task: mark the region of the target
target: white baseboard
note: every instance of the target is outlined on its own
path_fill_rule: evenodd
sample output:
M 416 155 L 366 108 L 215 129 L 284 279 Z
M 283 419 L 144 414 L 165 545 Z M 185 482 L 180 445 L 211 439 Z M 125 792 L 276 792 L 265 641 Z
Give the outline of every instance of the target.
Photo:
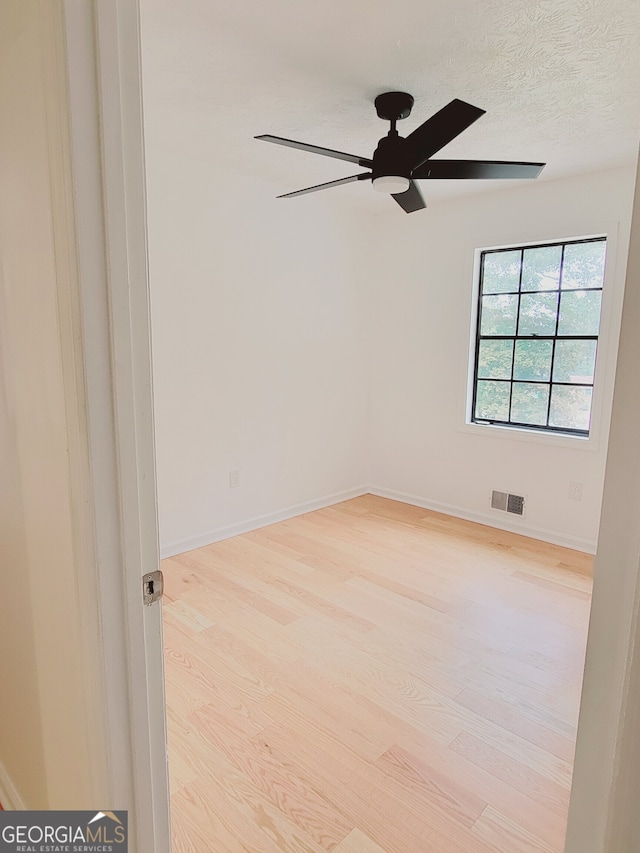
M 596 554 L 597 542 L 576 537 L 571 537 L 559 532 L 530 526 L 524 522 L 512 522 L 508 519 L 502 520 L 502 518 L 490 512 L 471 512 L 458 507 L 436 501 L 426 499 L 421 497 L 376 486 L 370 486 L 368 492 L 374 495 L 413 505 L 441 513 L 536 539 L 591 554 Z
M 195 536 L 161 544 L 160 555 L 162 559 L 173 556 L 229 538 L 237 535 L 261 528 L 309 512 L 327 507 L 337 503 L 367 494 L 370 490 L 366 486 L 362 486 L 337 493 L 261 516 L 255 517 L 243 522 L 201 533 Z
M 17 789 L 13 783 L 4 765 L 0 761 L 0 803 L 5 810 L 10 811 L 27 809 Z
M 369 493 L 499 529 L 591 554 L 596 554 L 597 541 L 568 536 L 560 532 L 531 526 L 523 521 L 513 523 L 508 519 L 504 520 L 491 512 L 473 512 L 448 504 L 423 498 L 423 497 L 372 485 L 358 487 L 261 516 L 255 517 L 239 523 L 216 529 L 175 541 L 161 544 L 161 559 L 173 556 L 282 521 L 347 500 Z M 0 771 L 0 787 L 2 783 L 2 776 Z

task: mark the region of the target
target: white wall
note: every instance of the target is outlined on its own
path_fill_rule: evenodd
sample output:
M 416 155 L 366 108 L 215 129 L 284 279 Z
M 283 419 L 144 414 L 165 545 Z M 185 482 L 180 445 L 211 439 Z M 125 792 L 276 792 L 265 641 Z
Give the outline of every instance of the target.
M 370 350 L 371 377 L 371 446 L 370 479 L 373 490 L 459 515 L 587 550 L 595 550 L 598 529 L 617 338 L 623 291 L 634 173 L 630 168 L 558 181 L 543 181 L 436 205 L 421 214 L 398 219 L 378 218 L 374 227 L 370 261 L 377 270 Z M 532 438 L 499 428 L 464 426 L 468 349 L 473 303 L 474 251 L 479 248 L 531 241 L 576 237 L 606 232 L 610 235 L 605 296 L 591 439 L 587 441 L 563 438 Z M 492 488 L 526 495 L 526 517 L 520 520 L 488 508 Z M 569 482 L 584 484 L 580 503 L 568 498 Z M 428 200 L 428 182 L 422 188 Z
M 66 103 L 58 50 L 62 51 L 61 6 L 30 0 L 3 0 L 0 10 L 0 380 L 0 799 L 6 808 L 95 808 L 103 766 L 101 712 L 90 689 L 98 661 L 89 659 L 91 644 L 82 630 L 86 616 L 95 628 L 96 616 L 79 605 L 81 578 L 90 568 L 78 552 L 73 509 L 76 498 L 71 460 L 83 434 L 71 354 L 78 343 L 69 326 L 69 282 L 62 274 L 66 252 L 74 253 L 72 243 L 58 242 L 59 228 L 69 225 L 61 199 L 65 197 L 61 139 Z
M 150 110 L 146 122 L 149 239 L 160 531 L 163 553 L 181 551 L 255 523 L 261 516 L 293 512 L 310 503 L 349 493 L 365 484 L 365 382 L 363 297 L 352 242 L 361 238 L 356 223 L 340 213 L 340 205 L 327 206 L 319 196 L 309 203 L 275 199 L 273 186 L 262 186 L 208 163 L 194 160 L 187 141 L 180 153 L 164 144 L 163 118 Z M 229 471 L 240 470 L 240 488 L 229 489 Z

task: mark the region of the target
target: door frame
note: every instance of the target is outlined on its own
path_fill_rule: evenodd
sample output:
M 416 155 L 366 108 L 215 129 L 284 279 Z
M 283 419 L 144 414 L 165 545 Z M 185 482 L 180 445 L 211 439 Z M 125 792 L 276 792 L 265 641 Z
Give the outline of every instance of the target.
M 138 0 L 61 0 L 64 32 L 72 180 L 74 192 L 75 236 L 90 469 L 90 482 L 97 575 L 94 590 L 97 595 L 108 769 L 109 808 L 128 808 L 131 852 L 171 853 L 161 603 L 143 607 L 143 575 L 159 567 L 152 382 L 151 336 L 148 273 L 139 8 Z M 96 601 L 85 601 L 86 607 L 95 612 Z
M 594 583 L 574 766 L 566 846 L 566 853 L 632 853 L 640 848 L 640 821 L 637 816 L 637 793 L 640 782 L 640 560 L 640 442 L 637 435 L 640 418 L 640 387 L 637 367 L 640 357 L 640 169 L 639 157 L 632 217 L 628 258 L 618 262 L 626 263 L 626 279 L 598 544 L 594 568 Z

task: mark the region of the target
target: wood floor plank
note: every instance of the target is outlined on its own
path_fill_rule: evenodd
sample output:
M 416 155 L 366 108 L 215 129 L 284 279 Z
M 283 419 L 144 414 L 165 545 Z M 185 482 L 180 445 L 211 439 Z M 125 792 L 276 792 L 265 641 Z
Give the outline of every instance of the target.
M 244 729 L 237 725 L 237 721 L 221 714 L 215 706 L 208 705 L 191 714 L 190 720 L 201 736 L 245 775 L 249 778 L 255 787 L 268 798 L 291 820 L 321 846 L 331 851 L 348 833 L 353 828 L 336 807 L 313 787 L 291 771 L 287 764 L 274 758 L 255 737 L 247 739 Z
M 469 685 L 484 695 L 508 705 L 528 719 L 538 723 L 570 739 L 575 740 L 577 728 L 578 710 L 578 702 L 576 697 L 574 708 L 564 710 L 542 705 L 540 694 L 527 696 L 523 690 L 514 689 L 505 679 L 498 681 L 489 676 L 476 679 Z M 581 672 L 583 668 L 576 666 L 576 670 Z
M 387 602 L 387 606 L 394 604 L 403 609 L 405 620 L 436 640 L 443 640 L 447 643 L 464 651 L 477 649 L 479 645 L 507 651 L 512 643 L 512 638 L 506 628 L 500 625 L 492 627 L 487 623 L 479 624 L 479 620 L 471 620 L 467 611 L 463 611 L 464 615 L 453 616 L 435 609 L 427 614 L 424 607 L 411 602 L 387 589 L 383 589 L 369 580 L 357 577 L 349 581 L 348 585 L 353 589 L 376 596 L 383 602 Z
M 485 717 L 492 722 L 530 742 L 545 751 L 561 759 L 569 764 L 573 762 L 575 747 L 574 741 L 569 737 L 562 735 L 539 723 L 530 719 L 519 710 L 503 702 L 490 698 L 471 688 L 465 688 L 455 698 L 456 703 L 467 708 L 477 714 Z
M 566 815 L 557 814 L 529 796 L 530 792 L 524 793 L 492 774 L 487 767 L 470 761 L 467 756 L 457 753 L 424 735 L 402 721 L 397 721 L 395 728 L 398 744 L 421 761 L 430 773 L 440 774 L 453 780 L 467 791 L 496 808 L 501 809 L 518 823 L 533 833 L 539 832 L 542 838 L 552 845 L 556 843 L 558 838 L 563 838 L 566 827 Z M 498 849 L 506 853 L 511 853 L 506 845 Z M 558 852 L 563 848 L 558 845 Z
M 248 673 L 269 691 L 274 691 L 280 689 L 283 679 L 283 675 L 290 663 L 289 658 L 282 659 L 264 653 L 262 643 L 254 637 L 242 632 L 232 632 L 219 625 L 215 625 L 197 638 L 201 654 L 208 654 L 213 648 L 217 656 L 226 660 L 228 666 Z
M 544 685 L 537 679 L 531 677 L 524 666 L 520 673 L 513 673 L 510 666 L 505 666 L 505 672 L 500 672 L 494 662 L 487 662 L 479 665 L 474 673 L 469 675 L 467 681 L 468 685 L 484 692 L 495 688 L 512 696 L 516 702 L 522 700 L 547 710 L 551 716 L 555 715 L 566 721 L 576 718 L 574 711 L 578 706 L 581 685 L 563 682 L 559 679 L 550 677 Z
M 374 842 L 356 827 L 335 849 L 334 853 L 388 853 L 384 849 Z
M 342 577 L 351 575 L 349 568 L 345 568 L 345 562 L 344 555 L 339 548 L 329 542 L 325 543 L 316 543 L 315 547 L 311 548 L 309 538 L 297 532 L 294 526 L 286 527 L 286 521 L 247 535 L 253 537 L 253 541 L 265 541 L 269 546 L 284 549 L 286 554 L 312 569 L 320 569 Z
M 179 600 L 184 593 L 189 590 L 201 590 L 206 589 L 199 577 L 199 571 L 193 571 L 188 569 L 173 558 L 168 558 L 162 561 L 162 566 L 164 574 L 164 582 L 163 599 L 167 603 Z
M 282 570 L 299 577 L 314 571 L 314 568 L 300 561 L 298 552 L 283 545 L 270 542 L 266 537 L 270 528 L 262 528 L 247 533 L 239 537 L 219 542 L 214 545 L 199 551 L 199 558 L 210 555 L 216 558 L 220 558 L 236 566 L 239 559 L 243 560 L 243 567 L 247 573 L 270 576 L 273 572 L 277 574 Z
M 592 583 L 591 574 L 587 575 L 584 570 L 561 568 L 563 564 L 559 563 L 553 566 L 547 566 L 541 563 L 532 566 L 531 560 L 523 560 L 520 567 L 514 562 L 513 577 L 538 583 L 548 589 L 554 590 L 560 595 L 569 595 L 587 601 L 591 601 L 591 589 Z M 556 586 L 548 586 L 549 582 Z M 540 581 L 547 581 L 541 584 Z
M 205 851 L 275 853 L 563 853 L 591 585 L 590 556 L 372 495 L 367 495 L 166 560 L 165 654 L 174 850 L 184 853 Z
M 200 735 L 195 728 L 183 731 L 170 756 L 171 763 L 178 756 L 186 763 L 190 763 L 196 769 L 198 790 L 205 792 L 209 802 L 208 810 L 190 813 L 191 824 L 183 828 L 183 834 L 200 836 L 208 831 L 208 811 L 213 809 L 217 816 L 224 818 L 227 825 L 231 823 L 238 841 L 249 844 L 249 848 L 257 853 L 276 850 L 291 853 L 324 853 L 325 848 L 319 845 L 253 784 L 250 779 L 240 771 Z M 213 838 L 208 845 L 200 849 L 213 850 Z M 186 785 L 186 792 L 193 791 L 193 785 Z
M 356 616 L 351 612 L 312 592 L 296 583 L 277 578 L 272 580 L 271 585 L 280 591 L 311 609 L 317 613 L 337 621 L 341 625 L 347 625 L 365 633 L 375 628 L 375 622 Z
M 237 706 L 239 700 L 243 702 L 257 702 L 271 691 L 269 686 L 254 676 L 245 668 L 231 666 L 211 648 L 208 655 L 196 644 L 194 637 L 189 642 L 180 634 L 175 638 L 171 631 L 167 629 L 165 643 L 165 657 L 171 665 L 171 671 L 174 676 L 182 676 L 188 687 L 210 698 L 216 697 L 233 707 Z
M 174 849 L 200 853 L 205 850 L 226 853 L 280 853 L 285 850 L 295 853 L 318 853 L 322 848 L 304 844 L 303 838 L 295 839 L 296 846 L 278 844 L 271 839 L 268 834 L 261 832 L 260 826 L 254 821 L 247 820 L 244 814 L 221 796 L 212 799 L 210 783 L 199 780 L 188 786 L 176 796 L 177 806 L 181 823 L 178 835 L 178 843 L 174 845 Z M 181 846 L 186 838 L 186 845 Z
M 292 639 L 285 634 L 278 623 L 240 602 L 231 602 L 219 599 L 208 590 L 202 592 L 188 592 L 183 595 L 183 599 L 200 612 L 209 617 L 216 625 L 257 643 L 260 648 L 270 648 L 278 660 L 293 661 L 299 657 L 300 650 L 295 648 Z
M 492 775 L 540 803 L 549 810 L 563 815 L 567 813 L 569 800 L 569 790 L 541 774 L 527 765 L 512 758 L 505 753 L 471 734 L 463 732 L 450 744 L 449 749 L 457 752 L 488 771 Z
M 290 719 L 303 726 L 313 721 L 318 723 L 344 741 L 360 756 L 369 761 L 374 761 L 386 751 L 393 743 L 389 734 L 384 734 L 374 728 L 363 728 L 361 717 L 350 714 L 345 705 L 340 706 L 333 704 L 325 697 L 308 685 L 295 684 L 295 682 L 281 685 L 278 691 L 263 700 L 261 706 L 272 719 Z
M 489 675 L 509 680 L 515 680 L 528 688 L 555 691 L 575 691 L 575 680 L 569 677 L 576 668 L 577 660 L 569 666 L 566 661 L 535 654 L 534 650 L 530 648 L 531 655 L 529 659 L 519 656 L 516 649 L 513 645 L 507 652 L 486 650 L 479 661 L 477 655 L 473 660 L 476 664 L 475 672 L 469 665 L 461 677 L 471 679 L 480 672 L 479 681 Z
M 319 648 L 318 638 L 313 632 L 313 627 L 301 622 L 295 630 L 304 630 L 312 652 L 326 666 L 330 665 L 333 673 L 343 682 L 355 684 L 364 695 L 389 712 L 446 745 L 463 730 L 468 730 L 488 743 L 502 749 L 510 756 L 543 773 L 558 784 L 569 787 L 572 769 L 566 762 L 518 734 L 505 729 L 499 724 L 450 698 L 440 690 L 440 682 L 431 678 L 428 682 L 406 661 L 402 668 L 382 665 L 383 656 L 369 654 L 368 650 L 354 645 L 340 655 L 340 661 L 333 661 L 334 647 L 329 643 Z
M 341 684 L 353 683 L 363 695 L 390 713 L 430 735 L 444 744 L 448 744 L 461 730 L 460 721 L 446 713 L 445 696 L 424 680 L 411 676 L 384 660 L 379 660 L 353 647 L 344 649 L 338 658 L 330 644 L 324 646 L 314 624 L 302 622 L 295 626 L 297 640 L 301 643 L 307 642 L 307 657 L 322 666 L 331 668 L 334 675 Z
M 408 850 L 458 850 L 467 853 L 495 853 L 489 846 L 480 842 L 467 827 L 451 819 L 418 790 L 399 786 L 376 765 L 360 761 L 347 746 L 338 744 L 319 727 L 314 727 L 312 737 L 288 724 L 275 725 L 255 736 L 254 740 L 278 762 L 286 761 L 295 771 L 297 776 L 310 784 L 312 779 L 325 796 L 353 824 L 367 827 L 367 834 L 388 853 L 404 853 Z M 291 754 L 290 747 L 292 742 L 296 743 L 295 754 Z
M 430 802 L 436 805 L 443 811 L 451 815 L 454 821 L 469 827 L 473 826 L 488 805 L 485 801 L 471 793 L 447 774 L 438 773 L 417 756 L 394 744 L 376 761 L 376 765 L 397 782 L 400 787 L 414 791 L 418 790 L 421 796 L 426 796 Z
M 287 625 L 294 621 L 297 617 L 295 613 L 275 603 L 265 596 L 254 590 L 246 583 L 237 583 L 226 574 L 216 569 L 208 559 L 206 554 L 203 559 L 196 561 L 191 557 L 176 557 L 175 561 L 189 568 L 197 568 L 207 586 L 239 600 L 282 625 Z
M 168 705 L 167 710 L 167 733 L 170 746 L 170 772 L 169 776 L 170 790 L 172 797 L 190 783 L 195 782 L 199 776 L 198 769 L 190 756 L 185 756 L 182 747 L 189 734 L 189 726 L 185 723 L 186 717 L 176 711 L 174 705 Z
M 488 806 L 473 827 L 473 833 L 479 838 L 498 847 L 505 847 L 512 853 L 555 853 L 557 847 L 544 841 L 539 835 L 528 831 L 507 817 L 498 810 Z
M 196 633 L 207 629 L 214 626 L 213 621 L 188 604 L 183 600 L 176 600 L 165 605 L 163 609 L 163 613 L 165 620 L 170 621 L 172 617 L 185 624 L 191 631 Z

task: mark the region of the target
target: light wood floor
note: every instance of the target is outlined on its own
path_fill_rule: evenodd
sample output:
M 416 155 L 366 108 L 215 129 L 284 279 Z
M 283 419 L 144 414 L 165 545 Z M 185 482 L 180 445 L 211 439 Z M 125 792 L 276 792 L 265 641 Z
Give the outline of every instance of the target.
M 163 561 L 167 595 L 164 610 L 173 832 L 175 853 L 278 853 L 539 853 L 561 853 L 564 840 L 591 589 L 591 558 L 579 553 L 372 496 L 365 496 Z

